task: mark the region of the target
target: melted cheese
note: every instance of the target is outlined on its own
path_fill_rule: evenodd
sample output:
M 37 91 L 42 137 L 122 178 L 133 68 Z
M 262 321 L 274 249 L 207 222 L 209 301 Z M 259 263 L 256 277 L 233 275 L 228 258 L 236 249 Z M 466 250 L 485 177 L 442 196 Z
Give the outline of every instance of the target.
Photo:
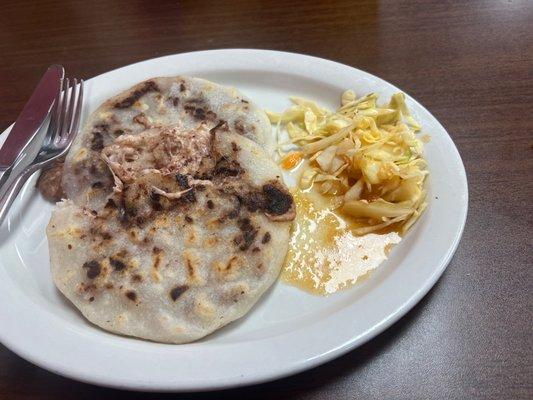
M 177 125 L 170 127 L 150 129 L 136 135 L 123 135 L 115 139 L 114 143 L 102 150 L 102 157 L 114 174 L 123 182 L 131 182 L 140 174 L 159 171 L 163 174 L 179 173 L 183 174 L 198 173 L 202 165 L 202 160 L 208 157 L 211 150 L 210 142 L 211 136 L 208 129 L 204 124 L 200 124 L 196 129 L 184 130 L 181 126 Z

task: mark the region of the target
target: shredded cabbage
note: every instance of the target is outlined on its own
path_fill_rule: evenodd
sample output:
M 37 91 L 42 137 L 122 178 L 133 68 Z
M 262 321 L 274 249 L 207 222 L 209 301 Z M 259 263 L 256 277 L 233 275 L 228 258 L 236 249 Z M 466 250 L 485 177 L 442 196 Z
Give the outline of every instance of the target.
M 301 157 L 306 157 L 309 162 L 302 164 L 305 168 L 300 178 L 300 189 L 316 188 L 323 196 L 334 196 L 341 213 L 365 223 L 364 227 L 356 230 L 355 234 L 364 234 L 380 230 L 392 224 L 401 232 L 406 231 L 418 218 L 426 206 L 424 182 L 428 174 L 427 165 L 423 157 L 423 141 L 415 136 L 422 128 L 409 112 L 403 93 L 394 94 L 386 105 L 378 106 L 378 94 L 371 93 L 359 98 L 351 89 L 341 95 L 341 105 L 335 112 L 328 110 L 309 100 L 298 98 L 291 98 L 293 105 L 282 113 L 266 112 L 271 122 L 276 125 L 278 130 L 285 128 L 291 144 L 298 146 L 300 151 L 287 154 L 281 163 L 287 169 L 293 168 Z M 282 155 L 281 146 L 288 144 L 283 142 L 277 152 Z

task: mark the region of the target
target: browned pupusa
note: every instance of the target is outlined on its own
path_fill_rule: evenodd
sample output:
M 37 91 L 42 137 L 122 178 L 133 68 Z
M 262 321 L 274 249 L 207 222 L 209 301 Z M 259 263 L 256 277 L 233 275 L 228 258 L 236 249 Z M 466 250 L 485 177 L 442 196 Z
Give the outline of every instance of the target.
M 244 315 L 277 278 L 287 250 L 290 225 L 295 213 L 293 200 L 282 180 L 279 168 L 259 145 L 239 134 L 230 131 L 225 123 L 206 130 L 200 122 L 193 133 L 182 126 L 176 127 L 154 128 L 139 134 L 135 140 L 123 139 L 108 143 L 100 151 L 105 166 L 115 179 L 102 182 L 97 191 L 91 194 L 93 200 L 76 204 L 75 200 L 59 203 L 53 214 L 47 230 L 54 283 L 90 321 L 110 331 L 162 342 L 181 343 L 195 340 Z M 165 165 L 157 166 L 159 158 L 144 153 L 145 146 L 160 144 L 164 142 L 170 153 Z M 209 147 L 201 159 L 192 158 L 187 164 L 178 161 L 187 154 L 180 154 L 181 138 L 187 138 L 195 152 L 203 152 L 205 146 Z M 123 100 L 121 107 L 130 102 Z
M 264 148 L 268 154 L 273 154 L 275 146 L 269 120 L 263 111 L 235 89 L 226 87 L 201 79 L 182 76 L 154 78 L 140 83 L 105 102 L 91 115 L 83 130 L 76 139 L 66 159 L 62 184 L 67 197 L 79 203 L 84 201 L 102 186 L 106 187 L 113 180 L 100 156 L 102 149 L 121 136 L 128 135 L 134 136 L 149 128 L 173 125 L 178 123 L 189 130 L 203 123 L 208 130 L 224 124 L 227 132 L 242 135 L 254 141 Z

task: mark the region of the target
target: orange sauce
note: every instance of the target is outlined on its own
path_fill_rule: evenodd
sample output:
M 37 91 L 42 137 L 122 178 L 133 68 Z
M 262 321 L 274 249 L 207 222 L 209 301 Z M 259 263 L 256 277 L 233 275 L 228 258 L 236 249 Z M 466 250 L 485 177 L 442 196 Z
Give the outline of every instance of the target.
M 289 170 L 295 168 L 303 159 L 303 155 L 301 152 L 297 151 L 296 152 L 292 152 L 283 157 L 281 161 L 281 167 L 286 170 Z
M 342 252 L 341 258 L 346 256 L 349 264 L 364 264 L 368 258 L 364 251 L 373 249 L 362 249 L 352 252 L 350 246 L 358 240 L 351 233 L 352 229 L 366 225 L 340 215 L 334 208 L 333 204 L 327 198 L 312 190 L 303 191 L 295 188 L 292 192 L 297 211 L 297 215 L 292 228 L 289 248 L 281 275 L 282 281 L 316 295 L 327 295 L 335 291 L 351 286 L 368 275 L 368 271 L 360 274 L 354 273 L 353 280 L 348 279 L 337 284 L 339 277 L 338 268 L 332 266 L 325 254 L 335 254 L 337 259 Z M 340 240 L 349 246 L 339 246 Z M 352 271 L 366 271 L 360 268 Z M 342 275 L 346 278 L 346 270 Z

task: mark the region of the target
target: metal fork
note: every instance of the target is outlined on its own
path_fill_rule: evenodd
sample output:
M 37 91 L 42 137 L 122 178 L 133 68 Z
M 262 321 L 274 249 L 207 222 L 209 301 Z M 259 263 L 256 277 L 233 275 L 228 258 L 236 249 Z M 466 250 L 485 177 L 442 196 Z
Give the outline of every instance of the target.
M 35 158 L 11 183 L 0 200 L 0 226 L 1 226 L 14 200 L 23 186 L 27 179 L 37 171 L 49 165 L 64 156 L 68 151 L 78 131 L 83 100 L 83 80 L 79 80 L 73 79 L 73 84 L 71 88 L 69 86 L 69 79 L 65 78 L 62 83 L 61 88 L 57 95 L 52 109 L 50 122 L 44 139 L 39 152 Z

